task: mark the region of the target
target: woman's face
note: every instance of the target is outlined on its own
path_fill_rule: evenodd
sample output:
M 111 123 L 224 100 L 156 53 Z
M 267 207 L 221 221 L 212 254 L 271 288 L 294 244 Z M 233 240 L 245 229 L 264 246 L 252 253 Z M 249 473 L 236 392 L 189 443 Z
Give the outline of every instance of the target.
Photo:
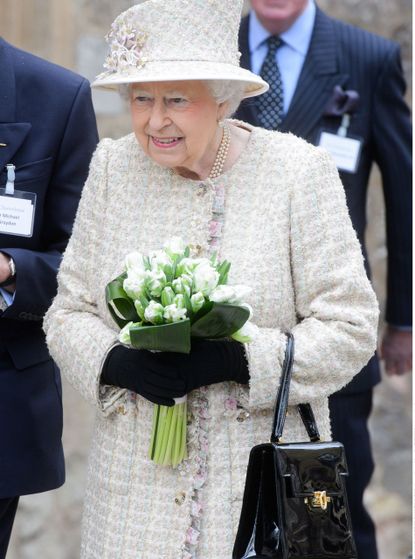
M 134 132 L 138 141 L 146 154 L 161 166 L 179 170 L 183 168 L 202 174 L 203 169 L 212 165 L 221 136 L 218 121 L 223 117 L 224 109 L 223 105 L 218 105 L 205 84 L 199 81 L 170 82 L 133 84 L 131 92 L 131 113 Z

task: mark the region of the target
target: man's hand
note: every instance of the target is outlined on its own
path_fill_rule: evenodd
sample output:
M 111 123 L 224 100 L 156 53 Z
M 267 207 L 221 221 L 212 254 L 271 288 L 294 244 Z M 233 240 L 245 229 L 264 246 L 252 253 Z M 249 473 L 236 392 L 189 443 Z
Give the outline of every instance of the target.
M 0 283 L 1 283 L 9 278 L 10 274 L 9 261 L 9 257 L 4 254 L 4 253 L 0 252 Z
M 412 332 L 400 330 L 392 326 L 388 325 L 384 333 L 380 349 L 380 354 L 381 358 L 384 362 L 386 373 L 389 375 L 401 375 L 411 370 L 412 368 Z
M 1 252 L 0 253 L 0 283 L 1 283 L 6 280 L 10 277 L 10 272 L 9 261 L 10 257 L 5 254 Z M 14 283 L 3 288 L 7 291 L 11 293 L 14 293 L 16 285 Z

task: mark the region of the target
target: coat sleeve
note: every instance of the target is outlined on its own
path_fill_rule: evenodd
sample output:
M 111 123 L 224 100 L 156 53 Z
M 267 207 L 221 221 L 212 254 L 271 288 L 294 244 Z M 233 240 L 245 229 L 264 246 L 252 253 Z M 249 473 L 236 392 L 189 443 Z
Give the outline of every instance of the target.
M 19 319 L 20 312 L 31 313 L 41 319 L 50 305 L 56 293 L 56 277 L 63 253 L 69 238 L 83 186 L 87 176 L 90 160 L 98 140 L 95 118 L 92 104 L 89 83 L 83 80 L 75 96 L 68 116 L 53 173 L 48 186 L 44 210 L 45 214 L 41 241 L 44 249 L 39 251 L 17 248 L 2 248 L 1 251 L 11 256 L 15 262 L 17 275 L 16 290 L 13 303 L 2 313 L 2 318 Z
M 328 154 L 320 148 L 311 148 L 313 157 L 302 162 L 303 173 L 299 174 L 297 185 L 291 194 L 290 237 L 292 280 L 298 322 L 292 330 L 295 340 L 295 355 L 290 397 L 291 405 L 326 397 L 337 391 L 357 374 L 373 354 L 376 347 L 378 307 L 375 295 L 365 273 L 361 249 L 349 217 L 344 192 L 335 165 Z M 246 347 L 250 372 L 249 407 L 262 409 L 273 407 L 285 352 L 286 338 L 282 330 L 270 328 L 255 328 L 252 341 Z
M 99 316 L 97 307 L 96 272 L 96 252 L 101 231 L 103 209 L 106 202 L 108 148 L 111 144 L 111 140 L 102 140 L 93 157 L 88 178 L 84 188 L 74 225 L 73 233 L 66 249 L 58 275 L 58 293 L 45 317 L 44 328 L 50 353 L 62 372 L 73 386 L 87 400 L 105 415 L 110 414 L 119 400 L 127 391 L 114 387 L 102 387 L 99 380 L 102 362 L 107 352 L 117 340 L 117 331 L 108 327 Z
M 371 118 L 372 126 L 372 137 L 375 149 L 374 157 L 380 169 L 385 201 L 388 261 L 386 320 L 395 326 L 412 326 L 412 232 L 411 228 L 412 218 L 412 156 L 412 142 L 409 109 L 404 100 L 405 84 L 401 64 L 399 45 L 393 45 L 382 65 L 374 92 L 373 114 Z

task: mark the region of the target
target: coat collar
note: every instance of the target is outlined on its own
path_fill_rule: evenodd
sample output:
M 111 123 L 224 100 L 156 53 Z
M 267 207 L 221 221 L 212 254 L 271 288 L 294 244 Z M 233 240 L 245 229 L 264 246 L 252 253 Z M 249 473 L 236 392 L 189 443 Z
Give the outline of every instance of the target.
M 0 81 L 1 85 L 0 96 L 0 144 L 6 144 L 6 146 L 0 146 L 0 170 L 8 163 L 12 161 L 13 156 L 23 143 L 31 128 L 31 124 L 27 122 L 17 122 L 16 105 L 17 94 L 14 67 L 12 55 L 12 49 L 14 48 L 0 37 Z

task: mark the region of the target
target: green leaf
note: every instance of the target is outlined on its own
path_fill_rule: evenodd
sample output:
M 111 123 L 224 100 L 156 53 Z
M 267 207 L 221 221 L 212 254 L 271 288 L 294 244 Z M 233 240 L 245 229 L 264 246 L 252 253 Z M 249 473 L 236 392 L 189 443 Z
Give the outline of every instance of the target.
M 163 290 L 161 296 L 161 304 L 165 307 L 171 304 L 172 304 L 175 294 L 171 287 L 170 286 L 166 286 Z
M 190 320 L 187 319 L 176 323 L 148 326 L 134 327 L 130 328 L 130 334 L 132 346 L 137 349 L 143 349 L 165 351 L 170 351 L 180 353 L 190 353 Z
M 151 265 L 150 258 L 147 256 L 143 256 L 143 261 L 145 270 L 151 270 Z
M 194 321 L 191 328 L 191 333 L 192 337 L 205 338 L 222 338 L 230 336 L 242 327 L 249 318 L 250 312 L 245 308 L 240 306 L 222 303 L 212 303 L 211 309 L 200 318 Z
M 105 294 L 107 306 L 112 317 L 119 327 L 124 327 L 129 321 L 136 322 L 139 318 L 133 302 L 126 293 L 123 288 L 123 281 L 126 275 L 122 274 L 106 286 Z
M 186 246 L 184 252 L 184 254 L 183 252 L 185 258 L 189 258 L 190 254 L 190 250 L 189 246 Z
M 173 273 L 173 269 L 172 265 L 168 264 L 166 264 L 165 266 L 164 264 L 163 270 L 166 277 L 166 281 L 168 285 L 170 283 L 173 281 L 174 277 Z
M 137 299 L 134 303 L 134 306 L 139 317 L 142 321 L 145 321 L 144 310 L 144 309 L 140 301 L 138 300 Z
M 149 300 L 143 295 L 141 294 L 139 298 L 139 301 L 143 308 L 145 310 L 149 304 Z
M 196 322 L 208 313 L 213 307 L 214 303 L 208 300 L 206 300 L 202 307 L 198 312 L 193 315 L 191 322 L 193 324 Z
M 231 265 L 227 260 L 223 261 L 218 269 L 219 275 L 220 273 L 218 284 L 219 285 L 227 284 L 229 271 L 231 267 Z
M 188 315 L 191 319 L 194 313 L 193 312 L 191 301 L 190 298 L 186 292 L 184 292 L 183 295 L 183 299 L 185 307 L 187 311 L 187 315 Z

